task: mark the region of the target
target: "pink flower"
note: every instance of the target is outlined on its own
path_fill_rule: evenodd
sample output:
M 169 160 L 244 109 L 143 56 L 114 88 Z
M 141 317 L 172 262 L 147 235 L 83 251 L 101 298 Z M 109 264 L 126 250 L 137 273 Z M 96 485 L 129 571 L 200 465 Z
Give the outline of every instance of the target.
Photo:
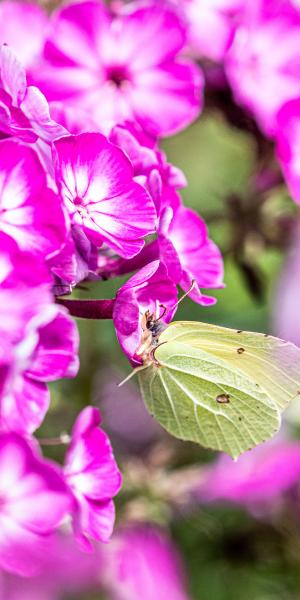
M 157 139 L 145 133 L 137 123 L 128 122 L 114 127 L 110 133 L 110 140 L 125 152 L 133 165 L 135 180 L 145 186 L 153 198 L 158 214 L 165 205 L 174 204 L 178 205 L 180 201 L 177 190 L 187 186 L 187 181 L 182 171 L 173 165 L 168 163 L 165 154 L 158 148 Z
M 235 463 L 226 455 L 220 456 L 215 463 L 207 468 L 197 492 L 198 497 L 205 501 L 212 501 L 225 500 L 244 505 L 250 508 L 263 507 L 280 500 L 284 493 L 300 480 L 300 443 L 278 440 L 260 446 L 244 454 Z
M 221 61 L 229 47 L 233 37 L 235 25 L 234 17 L 238 11 L 242 6 L 242 0 L 184 0 L 183 7 L 187 20 L 188 26 L 188 39 L 189 45 L 195 54 L 215 61 Z
M 102 572 L 102 560 L 99 551 L 87 554 L 82 552 L 74 541 L 74 536 L 58 532 L 46 539 L 47 545 L 47 550 L 39 562 L 39 571 L 35 576 L 23 577 L 7 572 L 0 573 L 0 597 L 6 600 L 63 600 L 66 594 L 75 595 L 99 588 Z
M 39 89 L 33 86 L 27 86 L 26 74 L 23 67 L 9 47 L 2 45 L 0 48 L 0 131 L 6 135 L 17 137 L 24 141 L 33 143 L 39 139 L 48 144 L 59 137 L 67 133 L 63 127 L 54 122 L 51 118 L 47 101 Z
M 91 0 L 72 4 L 58 11 L 54 16 L 44 51 L 44 64 L 35 71 L 34 77 L 50 101 L 62 100 L 67 106 L 84 107 L 89 116 L 106 132 L 114 124 L 127 119 L 138 121 L 144 128 L 160 136 L 172 134 L 184 128 L 198 116 L 201 106 L 202 76 L 198 68 L 187 60 L 178 57 L 185 44 L 185 30 L 178 17 L 171 9 L 153 2 L 149 5 L 141 5 L 138 1 L 126 6 L 114 16 L 103 3 Z
M 177 292 L 176 286 L 168 276 L 166 268 L 158 260 L 150 263 L 142 268 L 139 272 L 134 275 L 118 290 L 115 301 L 114 307 L 113 318 L 117 336 L 122 349 L 128 357 L 134 363 L 141 363 L 140 358 L 135 355 L 142 339 L 142 328 L 141 323 L 144 313 L 148 310 L 158 317 L 164 310 L 158 305 L 163 304 L 168 310 L 162 321 L 166 323 L 170 322 L 176 310 Z
M 215 304 L 215 298 L 201 293 L 200 288 L 223 288 L 223 263 L 221 254 L 218 248 L 208 237 L 207 227 L 201 217 L 192 210 L 181 205 L 173 211 L 171 207 L 167 207 L 162 213 L 158 238 L 160 260 L 167 266 L 168 275 L 175 283 L 180 285 L 184 291 L 188 291 L 195 280 L 194 289 L 189 293 L 189 297 L 196 302 L 206 306 Z
M 0 230 L 15 240 L 20 249 L 45 258 L 54 253 L 59 251 L 66 238 L 66 223 L 60 199 L 47 186 L 46 175 L 35 151 L 17 141 L 11 140 L 2 140 L 0 144 Z
M 23 64 L 27 68 L 32 65 L 42 49 L 45 31 L 48 22 L 47 15 L 41 7 L 36 4 L 28 2 L 24 3 L 17 1 L 9 0 L 5 0 L 0 3 L 0 45 L 5 43 L 12 48 L 18 58 Z
M 300 201 L 300 100 L 296 99 L 289 102 L 283 106 L 278 115 L 277 153 L 282 169 L 285 178 L 293 198 L 298 204 Z
M 121 476 L 114 458 L 111 446 L 108 437 L 99 427 L 101 420 L 98 409 L 91 407 L 86 407 L 79 415 L 73 428 L 71 444 L 68 450 L 65 463 L 65 474 L 66 480 L 74 497 L 73 520 L 75 535 L 85 549 L 90 550 L 90 538 L 104 542 L 108 541 L 112 533 L 115 516 L 114 504 L 112 498 L 118 493 L 121 483 Z
M 55 280 L 54 294 L 59 295 L 66 292 L 69 293 L 75 285 L 88 278 L 98 278 L 96 272 L 97 271 L 98 253 L 97 247 L 88 240 L 83 230 L 78 226 L 72 226 L 67 238 L 66 243 L 60 252 L 51 259 L 47 263 Z
M 47 537 L 60 524 L 70 507 L 70 498 L 62 476 L 59 471 L 53 465 L 34 454 L 29 444 L 15 433 L 0 435 L 0 563 L 1 567 L 5 570 L 28 576 L 33 574 L 38 569 L 39 561 L 47 549 Z
M 186 589 L 184 570 L 177 550 L 164 532 L 150 526 L 143 525 L 129 527 L 119 532 L 114 538 L 108 564 L 108 571 L 110 575 L 108 586 L 111 591 L 114 600 L 154 600 L 164 600 L 168 598 L 175 600 L 188 600 L 189 596 Z
M 104 242 L 117 253 L 126 258 L 130 258 L 139 252 L 144 245 L 143 237 L 155 229 L 156 212 L 152 201 L 144 189 L 133 180 L 133 169 L 129 161 L 121 150 L 112 144 L 102 135 L 98 133 L 89 133 L 76 136 L 65 137 L 54 143 L 54 159 L 57 184 L 70 216 L 72 223 L 80 226 L 90 241 L 99 247 Z
M 38 261 L 34 261 L 31 256 L 16 252 L 10 255 L 14 266 L 8 273 L 6 268 L 0 284 L 0 334 L 5 353 L 0 370 L 0 429 L 15 431 L 27 435 L 32 432 L 41 424 L 49 405 L 50 397 L 46 383 L 64 377 L 74 377 L 78 369 L 78 336 L 75 323 L 62 308 L 53 303 L 50 291 L 52 283 L 48 273 Z M 11 358 L 8 365 L 5 356 Z
M 277 115 L 284 103 L 300 95 L 300 16 L 295 13 L 286 15 L 274 9 L 266 17 L 264 4 L 250 3 L 246 7 L 244 21 L 237 30 L 233 44 L 226 58 L 225 66 L 227 75 L 237 101 L 241 103 L 253 113 L 261 128 L 270 136 L 274 136 L 278 128 Z

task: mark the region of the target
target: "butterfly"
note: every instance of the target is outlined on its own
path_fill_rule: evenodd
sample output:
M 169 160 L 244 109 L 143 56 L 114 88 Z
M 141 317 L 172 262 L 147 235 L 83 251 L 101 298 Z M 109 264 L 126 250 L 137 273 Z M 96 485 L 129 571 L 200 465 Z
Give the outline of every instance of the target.
M 136 369 L 143 398 L 148 410 L 168 432 L 181 439 L 199 443 L 203 446 L 225 452 L 235 459 L 242 453 L 271 438 L 280 429 L 282 413 L 291 400 L 300 395 L 300 349 L 294 345 L 277 338 L 259 333 L 246 332 L 198 322 L 174 322 L 166 326 L 147 311 L 142 320 L 143 336 L 137 352 L 144 364 Z

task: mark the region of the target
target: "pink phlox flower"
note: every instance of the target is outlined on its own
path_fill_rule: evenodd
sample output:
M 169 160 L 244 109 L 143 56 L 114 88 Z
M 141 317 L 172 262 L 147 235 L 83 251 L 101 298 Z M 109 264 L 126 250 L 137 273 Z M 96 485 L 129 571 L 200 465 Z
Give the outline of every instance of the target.
M 234 41 L 225 59 L 225 66 L 228 79 L 236 99 L 253 113 L 263 131 L 272 138 L 278 130 L 277 116 L 280 109 L 286 102 L 299 96 L 300 90 L 300 15 L 293 10 L 293 14 L 286 14 L 273 9 L 269 14 L 264 12 L 264 3 L 246 3 L 243 20 L 236 32 Z
M 203 80 L 201 72 L 192 62 L 179 56 L 185 45 L 185 29 L 175 12 L 170 7 L 154 2 L 145 5 L 134 1 L 115 14 L 103 3 L 91 0 L 71 4 L 58 10 L 53 16 L 49 34 L 45 44 L 43 61 L 34 72 L 34 79 L 46 95 L 49 101 L 63 101 L 67 106 L 85 107 L 96 124 L 107 133 L 113 125 L 126 119 L 139 122 L 144 129 L 160 136 L 171 135 L 185 127 L 197 117 L 201 109 Z
M 262 445 L 242 455 L 235 464 L 227 455 L 220 456 L 215 463 L 204 470 L 203 476 L 196 493 L 201 501 L 221 501 L 225 500 L 243 505 L 251 509 L 262 508 L 278 503 L 287 491 L 300 481 L 300 446 L 299 442 L 276 440 Z
M 26 68 L 30 67 L 37 58 L 42 49 L 46 27 L 48 22 L 48 18 L 44 10 L 39 5 L 29 2 L 24 3 L 12 0 L 3 0 L 0 4 L 0 44 L 6 44 L 12 48 L 17 57 Z
M 300 204 L 300 100 L 296 99 L 289 102 L 283 106 L 278 115 L 277 151 L 277 156 L 281 164 L 282 170 L 293 199 Z
M 26 73 L 23 67 L 10 48 L 3 44 L 0 48 L 0 132 L 9 136 L 14 136 L 26 142 L 34 143 L 38 141 L 45 144 L 49 144 L 55 139 L 67 133 L 65 129 L 52 120 L 46 99 L 37 87 L 27 85 Z
M 77 225 L 71 227 L 66 243 L 60 252 L 47 262 L 55 281 L 54 290 L 55 295 L 60 295 L 64 289 L 64 293 L 70 293 L 73 288 L 79 283 L 87 279 L 98 279 L 98 249 L 86 236 L 83 230 Z
M 181 558 L 177 549 L 168 537 L 166 533 L 150 525 L 133 526 L 133 525 L 118 532 L 114 538 L 107 559 L 107 584 L 114 600 L 154 600 L 164 600 L 168 598 L 175 600 L 188 600 L 189 596 L 187 591 L 186 578 Z
M 54 143 L 54 160 L 57 184 L 73 224 L 81 227 L 89 240 L 99 248 L 104 242 L 118 254 L 126 258 L 130 258 L 139 252 L 144 245 L 143 237 L 155 231 L 156 212 L 153 202 L 143 187 L 136 183 L 133 179 L 134 174 L 132 166 L 125 154 L 99 133 L 89 133 L 76 136 L 64 137 Z
M 67 534 L 58 531 L 46 539 L 47 550 L 39 561 L 39 571 L 35 576 L 23 577 L 7 572 L 0 573 L 0 597 L 6 600 L 63 600 L 66 594 L 75 595 L 99 589 L 102 573 L 102 559 L 98 550 L 94 553 L 83 553 L 78 547 L 71 532 Z
M 223 261 L 220 251 L 214 242 L 209 239 L 206 223 L 192 210 L 181 205 L 173 210 L 170 206 L 164 209 L 161 216 L 158 238 L 158 243 L 160 259 L 166 266 L 169 277 L 185 291 L 189 290 L 194 280 L 194 287 L 189 294 L 190 298 L 199 304 L 206 306 L 216 303 L 215 298 L 203 294 L 200 288 L 223 288 Z
M 160 149 L 157 143 L 157 139 L 143 131 L 138 124 L 126 121 L 124 124 L 119 124 L 114 127 L 110 134 L 111 141 L 121 148 L 127 155 L 133 166 L 135 180 L 144 185 L 153 199 L 158 215 L 166 205 L 178 205 L 180 201 L 177 191 L 187 186 L 186 178 L 181 170 L 168 162 L 165 155 Z
M 65 475 L 66 481 L 74 497 L 73 522 L 75 534 L 83 549 L 89 550 L 91 546 L 90 539 L 107 542 L 111 536 L 113 529 L 115 517 L 114 503 L 112 499 L 119 491 L 121 484 L 121 476 L 116 463 L 108 437 L 104 431 L 100 429 L 101 417 L 98 409 L 91 407 L 86 407 L 77 418 L 72 433 L 71 443 L 66 455 L 65 466 Z
M 46 383 L 65 377 L 74 377 L 78 369 L 78 347 L 79 343 L 76 325 L 63 308 L 53 303 L 51 291 L 52 281 L 46 268 L 26 254 L 16 252 L 13 258 L 15 268 L 5 272 L 0 284 L 0 330 L 3 346 L 10 355 L 9 371 L 3 374 L 4 379 L 0 387 L 1 392 L 0 403 L 0 429 L 15 431 L 26 435 L 33 432 L 41 423 L 49 406 L 50 398 Z
M 8 139 L 0 141 L 0 230 L 14 239 L 21 250 L 46 258 L 58 252 L 65 242 L 67 233 L 67 223 L 60 198 L 51 190 L 47 186 L 46 175 L 35 151 L 29 147 L 15 140 Z
M 214 61 L 222 61 L 232 41 L 239 12 L 243 4 L 243 0 L 184 0 L 182 8 L 186 17 L 189 47 L 194 55 Z
M 24 439 L 14 433 L 0 434 L 0 565 L 5 570 L 25 576 L 33 575 L 37 571 L 47 549 L 48 536 L 58 527 L 70 509 L 70 497 L 61 472 L 58 467 L 38 456 Z
M 113 318 L 117 336 L 122 349 L 134 365 L 141 363 L 140 357 L 136 356 L 136 352 L 142 340 L 142 318 L 146 311 L 148 310 L 158 318 L 163 313 L 163 309 L 159 305 L 162 304 L 168 309 L 162 320 L 165 323 L 170 322 L 176 310 L 177 294 L 177 290 L 176 286 L 168 276 L 166 267 L 157 260 L 152 262 L 145 266 L 137 273 L 130 278 L 117 292 L 114 307 Z

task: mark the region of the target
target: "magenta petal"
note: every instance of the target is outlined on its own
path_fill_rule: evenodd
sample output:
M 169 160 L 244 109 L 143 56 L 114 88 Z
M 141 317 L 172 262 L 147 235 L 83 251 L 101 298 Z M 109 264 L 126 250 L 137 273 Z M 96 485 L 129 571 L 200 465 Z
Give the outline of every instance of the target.
M 77 541 L 84 551 L 90 551 L 91 547 L 89 540 L 89 538 L 106 543 L 109 541 L 113 532 L 113 530 L 115 519 L 115 509 L 113 501 L 101 502 L 95 502 L 88 500 L 84 500 L 81 505 L 80 510 L 74 516 L 74 530 Z
M 8 93 L 12 100 L 14 106 L 18 107 L 23 100 L 25 96 L 27 83 L 25 70 L 12 51 L 7 46 L 3 45 L 0 48 L 0 79 L 2 82 L 3 89 Z
M 20 106 L 25 116 L 28 118 L 35 133 L 43 140 L 50 143 L 63 136 L 68 134 L 68 132 L 65 128 L 54 121 L 51 117 L 48 103 L 45 97 L 38 88 L 30 85 L 27 89 L 25 97 Z
M 225 499 L 232 502 L 240 503 L 249 507 L 257 505 L 266 505 L 281 497 L 285 492 L 299 481 L 300 471 L 300 446 L 298 442 L 290 442 L 282 440 L 270 442 L 256 448 L 252 451 L 246 453 L 234 464 L 223 454 L 204 474 L 203 480 L 196 491 L 199 498 L 206 501 L 213 501 Z
M 65 377 L 75 377 L 79 367 L 78 355 L 79 337 L 75 322 L 66 314 L 60 309 L 55 319 L 39 330 L 39 343 L 27 374 L 30 377 L 38 381 L 53 381 Z
M 202 93 L 204 81 L 201 71 L 191 63 L 182 61 L 168 64 L 137 74 L 136 79 L 137 84 L 131 99 L 135 117 L 141 124 L 146 121 L 148 130 L 155 135 L 173 135 L 197 118 L 202 108 Z
M 59 198 L 50 190 L 46 186 L 46 176 L 42 166 L 35 152 L 19 142 L 11 140 L 2 140 L 0 144 L 0 206 L 2 210 L 0 229 L 16 241 L 20 249 L 40 255 L 46 256 L 60 249 L 65 240 L 66 234 L 66 222 Z
M 57 184 L 60 190 L 73 223 L 83 228 L 90 241 L 99 247 L 105 241 L 112 249 L 125 258 L 130 258 L 139 252 L 144 244 L 142 239 L 145 235 L 154 231 L 155 227 L 156 213 L 153 202 L 144 189 L 133 180 L 133 171 L 132 166 L 123 152 L 111 143 L 102 135 L 90 133 L 67 137 L 55 142 L 54 158 Z
M 53 16 L 44 50 L 43 69 L 35 69 L 34 79 L 50 101 L 61 101 L 76 109 L 84 107 L 94 122 L 106 132 L 114 125 L 128 119 L 136 121 L 147 131 L 161 136 L 170 134 L 181 129 L 196 117 L 201 109 L 203 80 L 201 73 L 197 66 L 187 61 L 180 62 L 178 56 L 185 46 L 185 28 L 175 11 L 165 3 L 145 3 L 135 2 L 114 14 L 106 9 L 103 2 L 85 1 L 71 4 L 63 8 Z
M 24 3 L 17 1 L 9 0 L 5 0 L 0 3 L 0 44 L 5 43 L 12 48 L 22 63 L 26 68 L 32 63 L 42 48 L 44 33 L 47 22 L 47 15 L 39 5 L 28 2 Z
M 154 600 L 164 600 L 168 598 L 175 600 L 188 600 L 189 598 L 186 586 L 183 565 L 176 549 L 164 531 L 150 525 L 134 525 L 122 528 L 115 537 L 115 543 L 112 547 L 109 557 L 109 566 L 112 571 L 111 584 L 112 597 L 119 600 Z
M 107 435 L 99 428 L 100 420 L 100 412 L 95 408 L 87 407 L 79 415 L 73 428 L 71 444 L 67 453 L 65 463 L 65 472 L 66 480 L 74 497 L 74 527 L 76 535 L 82 542 L 86 536 L 99 540 L 107 541 L 112 532 L 114 520 L 114 507 L 111 499 L 119 491 L 121 483 L 121 476 L 114 458 L 111 446 Z
M 39 560 L 43 556 L 42 552 L 46 550 L 45 535 L 51 533 L 61 522 L 70 508 L 70 498 L 62 476 L 58 469 L 33 453 L 31 446 L 23 439 L 15 434 L 0 435 L 0 483 L 1 495 L 0 518 L 0 564 L 7 570 L 30 576 L 39 567 Z
M 34 432 L 41 424 L 49 407 L 50 401 L 50 393 L 45 383 L 39 382 L 33 380 L 25 374 L 9 380 L 7 385 L 8 389 L 2 398 L 0 404 L 0 427 L 5 430 L 17 432 L 24 435 Z

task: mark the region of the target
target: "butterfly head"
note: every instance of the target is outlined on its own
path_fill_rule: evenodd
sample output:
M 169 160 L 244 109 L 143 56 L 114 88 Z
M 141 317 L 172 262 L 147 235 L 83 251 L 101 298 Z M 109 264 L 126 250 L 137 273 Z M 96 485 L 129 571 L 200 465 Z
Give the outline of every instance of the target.
M 165 330 L 167 326 L 162 320 L 164 314 L 157 318 L 154 313 L 152 313 L 148 310 L 143 314 L 141 325 L 142 329 L 142 333 L 141 342 L 137 349 L 136 354 L 142 359 L 144 364 L 149 363 L 153 361 L 153 351 L 157 346 L 159 342 L 159 337 L 161 333 Z

